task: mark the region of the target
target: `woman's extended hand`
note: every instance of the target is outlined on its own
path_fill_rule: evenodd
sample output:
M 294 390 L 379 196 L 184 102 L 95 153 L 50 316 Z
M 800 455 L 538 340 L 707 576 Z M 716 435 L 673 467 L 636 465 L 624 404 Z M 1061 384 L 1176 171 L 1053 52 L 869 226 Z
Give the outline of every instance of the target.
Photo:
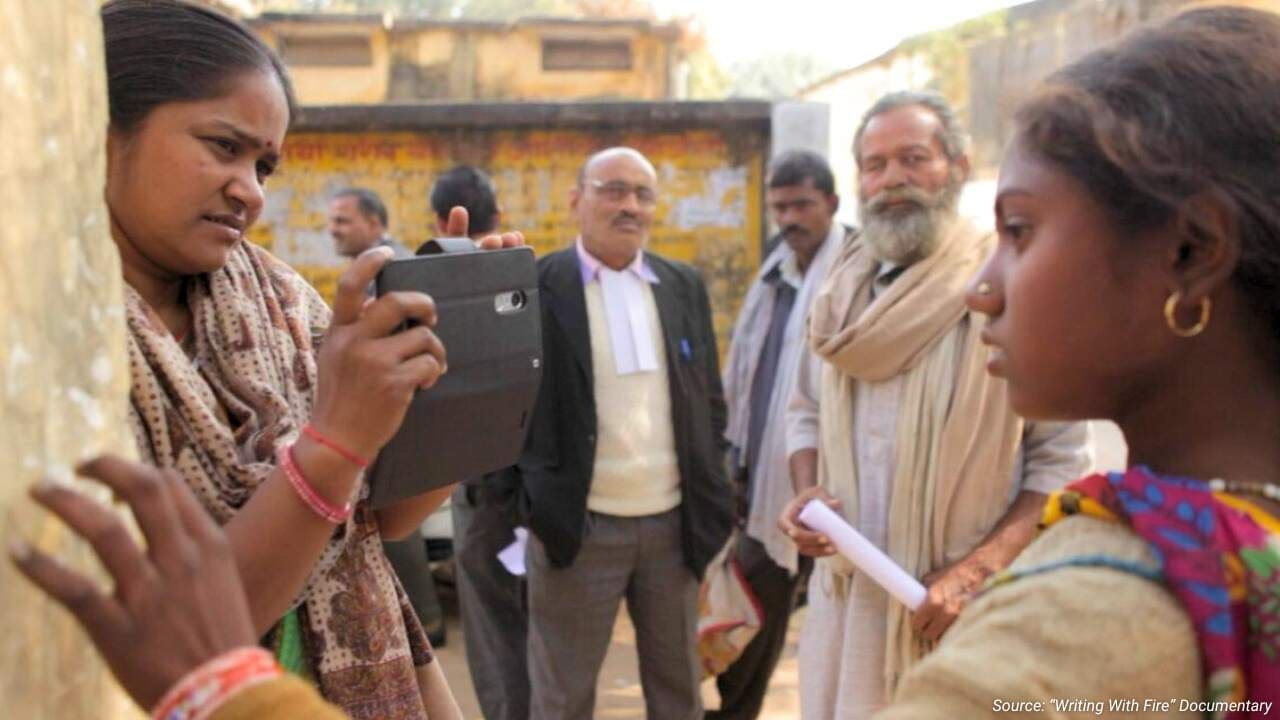
M 84 629 L 122 686 L 141 707 L 150 709 L 185 673 L 230 650 L 256 644 L 245 593 L 227 538 L 175 473 L 105 455 L 80 465 L 78 473 L 108 486 L 130 506 L 147 543 L 145 552 L 136 545 L 119 514 L 66 485 L 42 484 L 33 488 L 30 495 L 89 543 L 114 581 L 114 590 L 109 595 L 88 578 L 20 541 L 9 549 L 17 568 L 31 581 L 69 611 Z
M 331 325 L 319 355 L 319 384 L 312 422 L 318 430 L 366 458 L 373 458 L 399 427 L 415 390 L 430 388 L 447 369 L 446 349 L 431 329 L 436 323 L 436 307 L 429 295 L 412 292 L 392 292 L 369 303 L 365 290 L 392 255 L 387 248 L 374 248 L 358 256 L 339 280 Z M 522 246 L 526 242 L 519 231 L 486 236 L 476 241 L 477 247 L 488 250 Z M 446 228 L 451 236 L 467 236 L 469 220 L 465 207 L 453 207 Z M 412 327 L 392 335 L 406 320 Z
M 322 433 L 365 458 L 373 458 L 399 427 L 415 391 L 431 387 L 447 369 L 445 348 L 431 328 L 437 323 L 436 306 L 428 295 L 418 292 L 391 292 L 369 302 L 365 291 L 392 254 L 389 248 L 373 248 L 359 255 L 342 275 L 338 283 L 331 324 L 319 354 L 318 385 L 311 423 Z M 396 332 L 407 321 L 411 327 Z

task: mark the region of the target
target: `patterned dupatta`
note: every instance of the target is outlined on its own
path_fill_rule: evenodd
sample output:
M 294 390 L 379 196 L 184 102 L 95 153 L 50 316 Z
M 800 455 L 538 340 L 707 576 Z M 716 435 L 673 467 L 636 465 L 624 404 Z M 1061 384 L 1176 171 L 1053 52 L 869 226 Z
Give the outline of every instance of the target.
M 262 249 L 244 241 L 232 253 L 226 266 L 217 272 L 188 278 L 186 293 L 193 320 L 190 354 L 173 338 L 154 311 L 129 287 L 126 294 L 129 357 L 132 379 L 130 421 L 143 460 L 178 472 L 218 523 L 226 523 L 272 473 L 276 447 L 292 442 L 309 418 L 317 382 L 316 345 L 329 323 L 330 311 L 315 291 L 294 271 Z M 337 529 L 296 600 L 295 609 L 272 634 L 285 636 L 297 621 L 307 673 L 316 679 L 324 696 L 358 720 L 426 719 L 419 671 L 433 660 L 428 640 L 386 558 L 374 515 L 360 502 L 352 519 Z
M 1125 524 L 1148 543 L 1158 562 L 1162 581 L 1176 596 L 1191 619 L 1200 649 L 1208 703 L 1280 702 L 1280 520 L 1255 505 L 1230 494 L 1212 492 L 1206 483 L 1186 478 L 1159 476 L 1140 466 L 1123 473 L 1096 474 L 1073 483 L 1051 497 L 1045 509 L 1044 526 L 1077 514 Z M 1252 717 L 1243 711 L 1210 710 L 1208 717 L 1227 719 Z

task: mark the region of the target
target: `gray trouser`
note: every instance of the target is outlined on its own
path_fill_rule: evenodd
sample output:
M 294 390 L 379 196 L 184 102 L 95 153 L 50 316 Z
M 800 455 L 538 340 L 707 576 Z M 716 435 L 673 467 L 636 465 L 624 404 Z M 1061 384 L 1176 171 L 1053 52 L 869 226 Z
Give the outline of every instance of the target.
M 530 691 L 526 657 L 528 624 L 525 602 L 525 581 L 509 573 L 495 556 L 515 540 L 512 521 L 515 499 L 515 492 L 463 484 L 452 495 L 455 568 L 467 663 L 484 718 L 488 720 L 528 720 Z
M 620 603 L 624 597 L 635 631 L 642 687 L 648 720 L 694 720 L 701 718 L 700 669 L 696 648 L 698 581 L 683 561 L 680 508 L 659 515 L 630 518 L 589 513 L 581 550 L 571 567 L 553 569 L 540 542 L 531 536 L 528 555 L 530 624 L 529 657 L 533 720 L 591 720 L 594 715 L 597 679 L 609 646 Z
M 445 620 L 443 610 L 439 601 L 429 563 L 424 539 L 416 531 L 405 540 L 384 542 L 384 550 L 425 630 L 429 633 L 436 633 L 443 629 Z

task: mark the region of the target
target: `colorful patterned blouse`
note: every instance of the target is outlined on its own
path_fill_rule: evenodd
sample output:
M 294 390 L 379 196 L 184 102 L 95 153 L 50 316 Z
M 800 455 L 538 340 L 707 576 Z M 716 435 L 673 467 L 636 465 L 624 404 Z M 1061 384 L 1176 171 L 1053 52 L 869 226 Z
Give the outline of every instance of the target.
M 1108 566 L 1160 580 L 1178 598 L 1192 622 L 1201 651 L 1206 693 L 1206 717 L 1228 719 L 1261 717 L 1266 702 L 1274 709 L 1280 701 L 1280 520 L 1250 502 L 1229 494 L 1212 492 L 1206 483 L 1188 478 L 1160 476 L 1141 466 L 1123 473 L 1097 474 L 1084 478 L 1053 494 L 1046 506 L 1043 522 L 1045 528 L 1075 513 L 1127 525 L 1148 543 L 1159 564 L 1159 575 L 1153 577 L 1148 569 L 1102 558 L 1081 558 L 1061 564 Z M 1038 568 L 994 578 L 993 585 L 1049 569 Z

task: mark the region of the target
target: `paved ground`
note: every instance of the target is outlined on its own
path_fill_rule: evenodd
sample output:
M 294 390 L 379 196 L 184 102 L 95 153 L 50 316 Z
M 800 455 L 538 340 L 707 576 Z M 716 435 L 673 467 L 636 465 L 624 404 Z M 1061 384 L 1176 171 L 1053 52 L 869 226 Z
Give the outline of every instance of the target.
M 598 685 L 598 701 L 596 718 L 603 720 L 639 720 L 645 717 L 636 659 L 634 632 L 624 611 L 620 614 L 614 635 Z M 762 720 L 792 720 L 799 716 L 796 652 L 797 634 L 805 613 L 802 609 L 793 616 L 783 657 L 772 680 Z M 438 651 L 451 686 L 462 708 L 465 720 L 482 720 L 465 662 L 461 629 L 458 623 L 456 601 L 449 592 L 444 597 L 449 616 L 448 646 Z M 1109 423 L 1094 423 L 1094 435 L 1097 445 L 1099 470 L 1122 469 L 1125 456 L 1124 442 L 1117 428 Z M 703 687 L 704 702 L 708 708 L 718 706 L 718 696 L 712 682 L 708 681 Z
M 624 611 L 620 613 L 613 638 L 599 682 L 596 718 L 600 720 L 639 720 L 644 718 L 644 705 L 640 686 L 633 629 Z M 793 720 L 799 716 L 799 705 L 795 654 L 798 630 L 805 611 L 801 610 L 793 616 L 784 655 L 772 680 L 762 720 Z M 461 630 L 454 608 L 449 607 L 448 645 L 438 651 L 451 687 L 461 706 L 465 720 L 482 720 L 465 662 Z M 718 697 L 712 680 L 703 684 L 704 704 L 710 708 L 718 706 Z

